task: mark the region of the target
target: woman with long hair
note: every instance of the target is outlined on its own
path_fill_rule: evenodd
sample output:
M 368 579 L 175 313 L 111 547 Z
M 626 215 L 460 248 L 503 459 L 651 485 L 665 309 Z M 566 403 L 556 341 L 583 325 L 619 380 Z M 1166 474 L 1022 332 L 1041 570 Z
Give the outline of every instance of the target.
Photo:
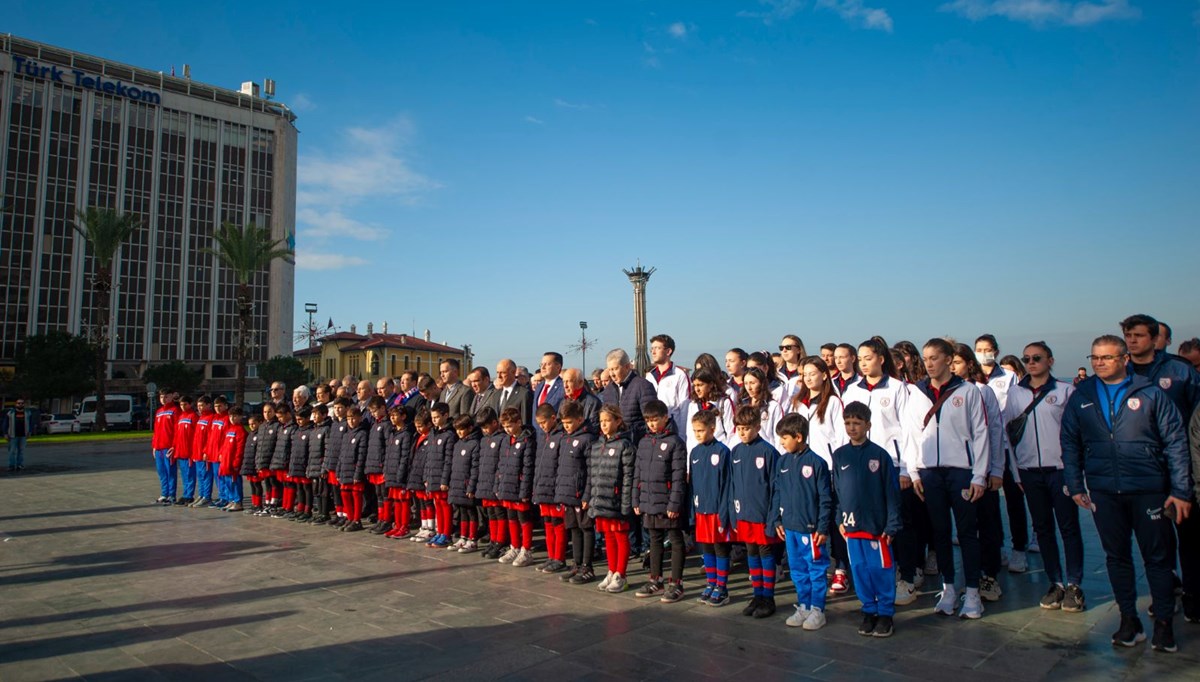
M 760 436 L 778 450 L 777 439 L 775 432 L 776 427 L 783 414 L 782 406 L 778 400 L 773 396 L 767 376 L 760 366 L 748 368 L 743 378 L 743 389 L 740 393 L 740 405 L 748 405 L 758 410 L 761 416 L 761 427 Z

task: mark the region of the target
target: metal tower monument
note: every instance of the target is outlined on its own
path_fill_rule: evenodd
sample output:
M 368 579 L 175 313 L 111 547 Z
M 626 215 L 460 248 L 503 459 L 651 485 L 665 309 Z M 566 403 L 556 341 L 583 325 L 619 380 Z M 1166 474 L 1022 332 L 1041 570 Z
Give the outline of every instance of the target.
M 631 270 L 623 270 L 632 284 L 634 293 L 634 308 L 635 340 L 636 348 L 633 358 L 638 373 L 643 375 L 650 369 L 650 361 L 648 355 L 648 347 L 646 323 L 646 307 L 645 298 L 646 284 L 656 268 L 652 267 L 648 269 L 642 267 L 639 260 L 635 269 Z

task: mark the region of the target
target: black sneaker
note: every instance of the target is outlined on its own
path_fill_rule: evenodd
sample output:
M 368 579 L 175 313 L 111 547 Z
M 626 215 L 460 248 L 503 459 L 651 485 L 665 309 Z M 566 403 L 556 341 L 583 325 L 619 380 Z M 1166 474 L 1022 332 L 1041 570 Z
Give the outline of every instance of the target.
M 190 505 L 194 500 L 187 498 L 178 498 L 174 503 L 175 506 L 183 506 Z
M 1065 596 L 1065 592 L 1064 588 L 1056 584 L 1052 584 L 1044 596 L 1040 600 L 1039 604 L 1042 609 L 1058 609 L 1062 607 Z
M 1144 630 L 1139 618 L 1135 616 L 1122 616 L 1120 627 L 1112 636 L 1112 645 L 1117 646 L 1132 647 L 1145 640 L 1145 635 Z
M 665 590 L 664 583 L 660 580 L 654 580 L 652 579 L 635 592 L 635 597 L 642 598 L 646 598 L 657 597 L 663 594 Z
M 680 601 L 684 596 L 684 590 L 680 581 L 672 581 L 668 583 L 664 594 L 660 597 L 660 601 L 664 603 L 674 603 Z
M 878 623 L 879 617 L 873 614 L 864 614 L 863 620 L 858 630 L 858 634 L 865 636 L 873 636 L 876 627 Z
M 1188 593 L 1185 592 L 1181 598 L 1183 614 L 1186 621 L 1190 623 L 1200 623 L 1200 595 Z
M 1086 601 L 1083 593 L 1081 589 L 1078 585 L 1068 585 L 1065 590 L 1065 595 L 1061 603 L 1061 610 L 1067 612 L 1073 612 L 1071 613 L 1082 612 L 1086 607 Z
M 570 568 L 560 576 L 560 581 L 565 582 L 569 582 L 580 572 L 581 568 L 579 565 L 574 565 Z
M 884 638 L 892 636 L 894 629 L 893 617 L 889 616 L 879 616 L 877 621 L 871 634 L 873 637 Z
M 748 617 L 753 616 L 759 605 L 761 598 L 755 595 L 742 611 L 742 615 Z
M 312 525 L 325 525 L 329 523 L 329 517 L 322 515 L 314 517 L 311 521 Z
M 345 532 L 355 532 L 363 530 L 363 526 L 360 521 L 355 521 L 346 524 L 342 529 Z
M 1174 653 L 1178 651 L 1173 630 L 1173 619 L 1158 619 L 1154 621 L 1154 630 L 1151 645 L 1153 650 L 1161 652 Z
M 589 583 L 596 578 L 592 567 L 588 566 L 580 569 L 570 578 L 568 582 L 575 585 L 580 585 Z
M 753 617 L 759 619 L 767 618 L 775 614 L 776 610 L 776 605 L 773 597 L 761 597 L 758 606 L 753 613 Z

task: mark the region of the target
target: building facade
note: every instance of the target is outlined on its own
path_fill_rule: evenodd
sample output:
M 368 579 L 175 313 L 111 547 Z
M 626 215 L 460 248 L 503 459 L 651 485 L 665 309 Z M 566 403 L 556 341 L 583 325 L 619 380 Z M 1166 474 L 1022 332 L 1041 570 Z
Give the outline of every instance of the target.
M 269 100 L 14 37 L 0 35 L 0 129 L 5 133 L 0 155 L 0 192 L 6 207 L 0 232 L 0 368 L 11 366 L 25 336 L 54 331 L 89 334 L 96 310 L 90 283 L 95 264 L 85 240 L 71 228 L 78 211 L 94 206 L 136 216 L 141 224 L 114 260 L 111 311 L 110 390 L 141 390 L 140 374 L 151 363 L 181 360 L 203 369 L 212 389 L 222 390 L 233 384 L 237 320 L 235 280 L 212 253 L 214 232 L 221 223 L 269 225 L 273 236 L 294 247 L 297 133 L 290 109 Z M 250 364 L 292 351 L 294 264 L 278 260 L 255 278 Z
M 350 332 L 340 332 L 317 339 L 315 347 L 296 350 L 292 354 L 303 363 L 319 383 L 349 375 L 357 378 L 374 380 L 384 376 L 398 377 L 405 371 L 425 372 L 437 378 L 440 362 L 453 357 L 459 363 L 464 378 L 471 366 L 472 358 L 469 345 L 459 348 L 431 341 L 428 331 L 423 339 L 405 334 L 374 333 L 370 328 L 366 335 L 357 334 L 353 325 Z

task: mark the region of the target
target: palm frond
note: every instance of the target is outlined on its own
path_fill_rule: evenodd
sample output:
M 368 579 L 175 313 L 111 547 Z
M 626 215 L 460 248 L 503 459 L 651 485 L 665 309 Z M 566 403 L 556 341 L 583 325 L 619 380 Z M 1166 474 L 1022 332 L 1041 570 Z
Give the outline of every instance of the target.
M 217 248 L 204 250 L 216 256 L 222 264 L 232 271 L 239 284 L 248 285 L 256 274 L 269 267 L 271 262 L 277 259 L 291 260 L 294 256 L 292 250 L 282 247 L 283 240 L 272 240 L 270 228 L 260 227 L 252 223 L 240 226 L 225 222 L 213 237 Z
M 70 223 L 71 227 L 89 243 L 100 269 L 108 269 L 121 247 L 142 223 L 140 219 L 130 214 L 122 214 L 112 209 L 91 206 L 82 211 L 77 211 L 77 220 Z

